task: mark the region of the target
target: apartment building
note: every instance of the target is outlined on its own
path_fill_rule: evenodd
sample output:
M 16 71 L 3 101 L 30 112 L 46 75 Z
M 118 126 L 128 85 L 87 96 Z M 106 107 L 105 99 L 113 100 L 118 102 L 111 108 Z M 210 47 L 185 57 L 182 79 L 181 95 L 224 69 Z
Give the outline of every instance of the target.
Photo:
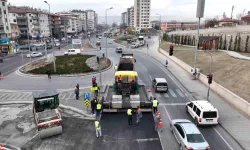
M 141 29 L 150 28 L 151 28 L 150 23 L 150 16 L 151 4 L 151 0 L 134 0 L 134 27 L 136 31 L 140 31 Z
M 68 19 L 67 24 L 67 33 L 72 34 L 76 34 L 78 31 L 79 27 L 79 23 L 78 18 L 80 16 L 70 13 L 72 12 L 60 12 L 55 14 L 59 15 L 63 17 L 66 17 Z
M 25 38 L 28 34 L 34 38 L 39 36 L 42 37 L 46 37 L 50 36 L 49 21 L 49 13 L 44 10 L 28 7 L 22 7 L 10 6 L 8 7 L 9 13 L 9 22 L 13 24 L 17 24 L 20 31 L 20 36 L 23 37 L 25 36 Z
M 127 21 L 128 21 L 127 17 L 128 19 L 128 15 L 127 12 L 123 12 L 121 15 L 121 23 L 127 25 L 128 25 Z
M 98 15 L 99 14 L 95 13 L 95 20 L 94 18 L 95 22 L 95 29 L 97 27 L 98 23 Z
M 51 28 L 53 35 L 53 37 L 57 38 L 61 38 L 64 32 L 64 23 L 60 15 L 52 14 L 50 16 L 51 24 Z
M 195 22 L 182 22 L 173 21 L 169 22 L 161 22 L 161 26 L 160 24 L 161 30 L 168 31 L 184 30 L 196 29 L 197 27 L 197 23 Z
M 131 8 L 127 8 L 127 17 L 128 15 L 127 20 L 127 25 L 130 27 L 134 27 L 134 7 L 129 7 Z
M 93 31 L 95 28 L 95 13 L 96 15 L 95 11 L 91 10 L 86 10 L 87 16 L 87 30 L 89 31 Z
M 6 38 L 11 37 L 11 28 L 10 23 L 8 19 L 9 14 L 8 11 L 7 0 L 1 0 L 0 8 L 1 6 L 0 13 L 1 17 L 0 22 L 0 38 Z
M 87 29 L 87 22 L 86 24 L 87 20 L 87 16 L 85 11 L 81 10 L 72 10 L 71 13 L 78 16 L 75 17 L 78 17 L 78 21 L 77 22 L 78 26 L 77 29 L 78 27 L 78 32 L 80 32 L 84 31 L 84 33 Z

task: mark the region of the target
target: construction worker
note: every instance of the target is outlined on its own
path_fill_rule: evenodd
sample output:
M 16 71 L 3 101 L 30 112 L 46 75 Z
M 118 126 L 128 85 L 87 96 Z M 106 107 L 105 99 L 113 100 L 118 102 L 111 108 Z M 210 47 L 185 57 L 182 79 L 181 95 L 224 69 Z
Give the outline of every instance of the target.
M 153 112 L 155 113 L 159 110 L 157 109 L 159 102 L 155 99 L 157 98 L 154 98 L 153 103 Z
M 155 130 L 156 132 L 158 128 L 158 124 L 160 121 L 160 112 L 157 111 L 154 117 L 155 125 Z
M 75 92 L 76 100 L 79 100 L 79 85 L 78 83 L 75 87 Z
M 157 130 L 161 132 L 162 132 L 162 129 L 163 123 L 161 118 L 159 122 L 158 121 Z
M 131 126 L 132 126 L 132 107 L 131 107 L 127 110 L 128 120 L 128 125 Z
M 95 123 L 96 135 L 97 137 L 101 137 L 102 136 L 100 123 L 99 119 L 96 119 Z
M 96 117 L 97 119 L 101 117 L 100 116 L 102 106 L 99 101 L 98 104 L 96 106 Z
M 117 71 L 118 67 L 116 63 L 114 67 L 115 71 Z
M 136 117 L 137 117 L 136 124 L 140 123 L 140 118 L 142 118 L 142 114 L 141 110 L 139 106 L 137 106 Z
M 95 112 L 97 105 L 96 107 L 97 103 L 97 98 L 95 97 L 91 102 L 92 114 L 95 114 Z

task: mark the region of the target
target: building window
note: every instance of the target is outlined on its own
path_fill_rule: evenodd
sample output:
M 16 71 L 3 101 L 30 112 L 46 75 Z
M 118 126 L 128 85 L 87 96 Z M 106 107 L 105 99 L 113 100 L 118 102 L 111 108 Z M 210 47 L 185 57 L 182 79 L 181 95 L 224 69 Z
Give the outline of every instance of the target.
M 6 17 L 5 20 L 6 24 L 8 22 Z
M 6 30 L 9 30 L 9 28 L 10 27 L 6 26 Z
M 2 2 L 2 6 L 5 6 L 5 2 Z
M 16 22 L 16 19 L 13 19 L 13 22 Z
M 31 14 L 28 15 L 31 16 Z
M 12 15 L 15 16 L 15 14 Z
M 6 14 L 6 10 L 4 10 L 4 14 Z
M 32 22 L 32 20 L 29 21 Z

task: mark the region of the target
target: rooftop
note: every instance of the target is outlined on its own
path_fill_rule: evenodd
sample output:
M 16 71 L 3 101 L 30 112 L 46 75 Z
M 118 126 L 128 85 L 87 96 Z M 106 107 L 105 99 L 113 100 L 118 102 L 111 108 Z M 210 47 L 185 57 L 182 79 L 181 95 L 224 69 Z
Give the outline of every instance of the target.
M 230 18 L 224 18 L 219 21 L 220 22 L 232 22 L 234 21 Z
M 179 123 L 184 129 L 187 135 L 188 134 L 200 134 L 200 132 L 196 126 L 192 123 Z
M 199 101 L 194 101 L 192 102 L 198 105 L 198 106 L 204 110 L 217 110 L 211 103 L 205 100 L 197 100 Z

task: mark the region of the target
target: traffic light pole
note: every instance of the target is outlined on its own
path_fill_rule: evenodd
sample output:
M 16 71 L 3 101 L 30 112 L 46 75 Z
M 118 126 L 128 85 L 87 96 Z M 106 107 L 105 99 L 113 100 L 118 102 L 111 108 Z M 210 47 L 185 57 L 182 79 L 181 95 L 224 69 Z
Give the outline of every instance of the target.
M 210 55 L 211 59 L 210 64 L 210 76 L 212 73 L 212 62 L 213 58 L 212 60 L 212 54 L 208 51 L 207 51 Z M 209 85 L 207 95 L 207 99 L 209 102 L 209 98 L 210 86 L 210 82 L 209 84 L 208 87 Z

